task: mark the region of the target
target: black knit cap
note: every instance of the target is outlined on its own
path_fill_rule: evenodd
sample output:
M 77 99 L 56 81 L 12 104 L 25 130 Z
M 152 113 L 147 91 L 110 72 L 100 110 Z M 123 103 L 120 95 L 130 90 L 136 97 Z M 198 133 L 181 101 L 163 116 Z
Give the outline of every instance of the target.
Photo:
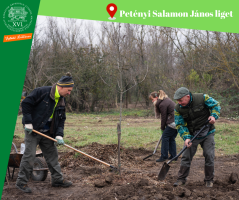
M 68 72 L 67 71 L 66 76 L 62 76 L 58 82 L 57 83 L 58 86 L 63 87 L 73 87 L 74 85 L 74 83 L 72 79 L 71 74 L 72 73 Z

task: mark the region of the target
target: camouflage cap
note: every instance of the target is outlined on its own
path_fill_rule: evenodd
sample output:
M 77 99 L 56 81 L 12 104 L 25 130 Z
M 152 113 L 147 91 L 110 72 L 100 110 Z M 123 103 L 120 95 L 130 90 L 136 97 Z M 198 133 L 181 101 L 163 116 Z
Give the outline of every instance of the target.
M 189 94 L 190 93 L 188 89 L 184 87 L 182 87 L 178 89 L 177 90 L 174 95 L 174 99 L 176 100 L 180 99 L 185 96 Z

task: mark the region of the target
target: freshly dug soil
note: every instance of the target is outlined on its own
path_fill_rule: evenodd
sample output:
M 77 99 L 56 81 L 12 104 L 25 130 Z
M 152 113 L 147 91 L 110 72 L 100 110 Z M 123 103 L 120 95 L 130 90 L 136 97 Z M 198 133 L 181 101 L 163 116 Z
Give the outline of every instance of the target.
M 72 186 L 68 188 L 57 188 L 51 187 L 50 173 L 45 181 L 41 182 L 35 182 L 30 180 L 28 184 L 32 191 L 31 195 L 24 193 L 15 187 L 18 169 L 16 169 L 13 179 L 9 179 L 9 184 L 5 182 L 2 196 L 2 200 L 8 199 L 11 200 L 16 199 L 21 200 L 40 199 L 44 200 L 51 199 L 63 199 L 65 200 L 82 199 L 97 200 L 95 199 L 110 200 L 119 200 L 123 199 L 138 200 L 153 200 L 162 199 L 166 200 L 193 199 L 212 199 L 217 200 L 230 199 L 239 199 L 239 155 L 219 157 L 215 157 L 215 175 L 213 188 L 206 188 L 204 184 L 204 159 L 202 156 L 193 159 L 189 177 L 185 186 L 175 188 L 172 184 L 176 181 L 181 159 L 170 164 L 171 167 L 164 181 L 158 181 L 157 177 L 163 163 L 156 163 L 155 160 L 159 158 L 160 150 L 154 155 L 144 162 L 142 159 L 153 152 L 143 149 L 129 149 L 121 148 L 121 174 L 109 171 L 110 168 L 85 156 L 74 152 L 62 153 L 59 156 L 59 161 L 62 167 L 64 178 L 73 182 Z M 93 143 L 83 148 L 75 147 L 86 153 L 117 167 L 117 145 L 102 145 L 97 143 Z

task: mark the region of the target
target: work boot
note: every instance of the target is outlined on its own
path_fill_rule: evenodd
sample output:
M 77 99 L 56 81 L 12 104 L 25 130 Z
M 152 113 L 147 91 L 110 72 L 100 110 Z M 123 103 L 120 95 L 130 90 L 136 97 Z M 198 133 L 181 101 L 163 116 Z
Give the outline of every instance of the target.
M 177 180 L 173 185 L 175 187 L 183 185 L 185 185 L 186 181 L 181 180 Z
M 25 184 L 16 184 L 16 187 L 26 193 L 31 193 L 32 192 L 31 189 L 26 185 L 28 184 L 23 185 Z
M 206 181 L 206 187 L 213 187 L 213 181 Z
M 60 181 L 58 181 L 52 182 L 52 187 L 68 187 L 72 185 L 72 182 L 64 180 Z

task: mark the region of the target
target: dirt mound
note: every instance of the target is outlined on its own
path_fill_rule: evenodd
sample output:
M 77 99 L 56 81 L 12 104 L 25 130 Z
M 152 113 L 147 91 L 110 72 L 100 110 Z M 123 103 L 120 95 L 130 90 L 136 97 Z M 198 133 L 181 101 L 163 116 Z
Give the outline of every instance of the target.
M 87 154 L 105 162 L 112 165 L 116 165 L 117 157 L 118 153 L 117 146 L 116 144 L 108 145 L 103 145 L 95 142 L 90 145 L 82 148 L 78 147 L 75 148 Z M 93 159 L 83 155 L 74 151 L 72 151 L 60 156 L 59 161 L 61 165 L 61 167 L 74 168 L 78 166 L 92 166 L 101 165 L 101 163 Z M 126 149 L 122 147 L 120 147 L 121 155 L 121 159 L 122 165 L 127 166 L 132 166 L 136 165 L 141 164 L 143 163 L 142 156 L 147 155 L 153 153 L 149 151 L 142 148 L 138 149 Z
M 86 153 L 89 155 L 94 157 L 105 162 L 109 162 L 112 161 L 113 157 L 115 157 L 117 149 L 117 145 L 103 145 L 96 143 L 92 143 L 92 144 L 86 147 L 82 148 L 75 148 Z M 93 159 L 81 154 L 74 151 L 72 151 L 60 156 L 59 161 L 61 165 L 61 167 L 65 167 L 72 168 L 79 166 L 87 165 L 88 166 L 93 166 L 101 164 Z

